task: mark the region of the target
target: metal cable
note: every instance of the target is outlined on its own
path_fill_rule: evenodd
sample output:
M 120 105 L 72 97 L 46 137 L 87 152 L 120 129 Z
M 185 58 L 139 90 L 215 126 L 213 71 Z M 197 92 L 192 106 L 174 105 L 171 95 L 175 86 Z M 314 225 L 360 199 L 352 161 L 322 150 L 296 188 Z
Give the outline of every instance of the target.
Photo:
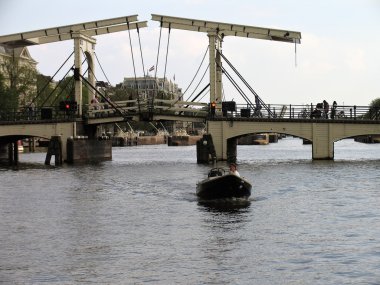
M 45 106 L 45 104 L 56 90 L 60 85 L 62 81 L 59 81 L 59 82 L 55 87 L 45 99 L 43 103 L 42 102 L 41 107 Z M 65 78 L 71 70 L 71 67 L 64 76 L 63 78 Z M 59 94 L 59 96 L 66 87 L 68 85 L 66 84 L 64 88 L 63 88 Z M 53 104 L 56 100 L 55 98 L 51 104 Z
M 209 63 L 201 78 L 199 82 L 192 93 L 190 95 L 187 100 L 187 101 L 190 100 L 190 99 L 193 95 L 199 86 L 200 84 L 203 80 L 209 68 L 210 64 Z
M 137 29 L 139 44 L 140 54 L 142 63 L 143 73 L 145 80 L 145 91 L 146 97 L 148 92 L 147 87 L 147 78 L 145 72 L 145 67 L 143 58 L 142 47 L 141 43 L 140 34 L 138 26 L 137 25 Z M 137 96 L 137 100 L 139 112 L 141 112 L 139 96 Z
M 195 79 L 203 63 L 208 51 L 209 47 L 207 44 L 207 47 L 203 57 L 201 63 L 196 72 L 193 78 L 188 86 L 184 92 L 183 95 L 185 95 L 185 94 Z
M 242 96 L 249 106 L 253 109 L 254 109 L 254 105 L 247 96 L 244 92 L 238 85 L 234 79 L 232 77 L 227 71 L 224 67 L 221 67 L 223 72 L 230 81 L 232 84 L 236 89 Z
M 208 93 L 209 95 L 210 90 L 211 89 L 207 90 L 207 92 L 205 92 L 205 93 L 200 99 L 199 98 L 197 102 L 200 102 Z
M 232 69 L 235 73 L 242 81 L 246 86 L 252 93 L 255 97 L 268 112 L 268 114 L 274 116 L 273 112 L 270 109 L 265 103 L 258 95 L 254 90 L 244 78 L 237 70 L 232 64 L 223 54 L 218 51 L 217 51 L 223 58 Z
M 128 28 L 129 41 L 130 45 L 132 59 L 134 74 L 136 87 L 137 89 L 137 97 L 139 94 L 139 89 L 137 81 L 136 71 L 134 59 L 133 49 L 131 39 L 130 31 L 129 26 L 129 22 L 127 22 Z
M 166 77 L 167 61 L 168 57 L 169 43 L 170 39 L 171 27 L 169 23 L 168 37 L 167 42 L 166 56 L 165 61 L 164 76 L 164 85 L 165 83 Z
M 38 98 L 51 82 L 53 79 L 63 67 L 71 57 L 74 53 L 74 50 L 70 55 L 64 62 L 60 67 L 50 79 L 40 91 L 33 99 L 28 106 L 29 107 L 34 103 L 37 98 Z M 45 99 L 45 101 L 44 104 L 46 101 Z
M 110 86 L 111 84 L 106 74 L 105 73 L 103 68 L 98 58 L 96 53 L 94 52 L 96 59 L 102 71 L 104 76 L 105 76 L 106 79 L 109 84 Z
M 154 75 L 155 81 L 155 88 L 153 98 L 151 98 L 151 108 L 153 107 L 154 99 L 154 98 L 158 91 L 157 78 L 158 62 L 160 50 L 161 38 L 162 33 L 162 29 L 163 23 L 162 25 L 162 20 L 161 18 L 160 27 L 160 31 L 159 38 L 158 49 L 156 61 L 155 72 L 155 77 Z

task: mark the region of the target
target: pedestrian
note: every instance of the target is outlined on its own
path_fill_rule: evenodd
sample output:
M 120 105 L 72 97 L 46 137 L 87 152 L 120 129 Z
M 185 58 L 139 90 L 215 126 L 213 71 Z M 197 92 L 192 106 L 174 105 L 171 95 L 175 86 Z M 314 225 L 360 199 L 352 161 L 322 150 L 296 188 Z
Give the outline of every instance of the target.
M 331 112 L 331 119 L 334 119 L 336 114 L 337 103 L 335 100 L 332 105 Z
M 30 102 L 32 103 L 29 103 L 28 108 L 28 120 L 33 120 L 34 118 L 34 114 L 35 116 L 34 112 L 35 106 L 34 102 Z
M 97 95 L 93 95 L 92 99 L 91 100 L 91 104 L 94 110 L 96 110 L 100 109 L 99 106 L 99 102 L 96 96 Z
M 329 105 L 327 101 L 325 100 L 323 100 L 323 107 L 325 115 L 325 118 L 328 119 L 329 107 Z

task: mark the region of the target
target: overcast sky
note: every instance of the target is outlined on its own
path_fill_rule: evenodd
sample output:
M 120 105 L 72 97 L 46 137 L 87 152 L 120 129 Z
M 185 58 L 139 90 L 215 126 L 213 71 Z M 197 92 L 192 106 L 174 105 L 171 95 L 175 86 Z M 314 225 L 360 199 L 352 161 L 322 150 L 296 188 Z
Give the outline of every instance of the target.
M 301 45 L 297 45 L 297 54 L 294 44 L 243 38 L 225 37 L 223 44 L 223 52 L 267 104 L 301 104 L 316 103 L 325 99 L 331 103 L 335 100 L 340 104 L 351 105 L 367 105 L 374 99 L 380 97 L 380 0 L 306 0 L 302 1 L 290 0 L 184 0 L 141 1 L 109 0 L 74 1 L 28 0 L 0 0 L 0 35 L 4 35 L 46 28 L 117 17 L 138 14 L 140 21 L 148 20 L 148 27 L 140 31 L 145 69 L 156 64 L 160 28 L 158 23 L 151 21 L 151 14 L 160 14 L 164 15 L 297 31 L 302 33 Z M 172 30 L 170 40 L 166 75 L 173 80 L 174 74 L 176 83 L 185 90 L 189 85 L 199 66 L 208 44 L 207 34 L 187 31 Z M 96 53 L 105 72 L 112 84 L 121 83 L 124 77 L 133 77 L 133 67 L 128 35 L 128 31 L 97 37 Z M 38 63 L 38 70 L 45 75 L 53 75 L 73 50 L 73 40 L 28 48 L 32 56 Z M 136 31 L 131 31 L 132 43 L 138 77 L 143 75 L 138 39 Z M 163 29 L 160 56 L 157 72 L 158 77 L 163 77 L 168 29 Z M 227 78 L 223 78 L 225 96 L 227 100 L 243 101 L 229 83 Z M 208 63 L 203 64 L 200 73 L 184 97 L 192 93 Z M 96 69 L 98 80 L 106 80 L 97 64 Z M 207 75 L 205 80 L 199 85 L 199 90 L 204 87 L 209 79 Z

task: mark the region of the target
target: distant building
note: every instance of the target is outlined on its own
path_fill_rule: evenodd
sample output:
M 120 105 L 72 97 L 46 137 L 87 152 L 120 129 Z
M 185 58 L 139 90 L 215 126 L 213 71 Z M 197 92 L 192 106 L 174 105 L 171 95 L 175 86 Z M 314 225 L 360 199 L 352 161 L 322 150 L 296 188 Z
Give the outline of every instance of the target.
M 14 48 L 16 49 L 8 48 L 6 45 L 0 44 L 0 72 L 4 75 L 6 80 L 9 80 L 8 76 L 4 68 L 3 64 L 4 64 L 6 60 L 13 60 L 13 59 L 17 60 L 20 65 L 27 65 L 33 69 L 36 70 L 37 62 L 31 56 L 27 48 L 28 47 Z
M 163 78 L 155 78 L 148 75 L 145 77 L 139 77 L 135 78 L 133 77 L 125 78 L 122 84 L 123 88 L 127 88 L 137 90 L 139 91 L 140 98 L 143 99 L 151 98 L 158 91 L 164 92 L 168 96 L 168 99 L 182 100 L 182 89 L 178 87 L 176 83 Z

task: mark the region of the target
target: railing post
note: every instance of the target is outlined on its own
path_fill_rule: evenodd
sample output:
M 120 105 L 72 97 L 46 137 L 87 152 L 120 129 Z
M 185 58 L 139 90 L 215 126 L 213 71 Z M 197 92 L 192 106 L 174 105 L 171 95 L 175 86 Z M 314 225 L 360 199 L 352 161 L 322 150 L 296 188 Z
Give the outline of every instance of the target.
M 289 117 L 291 120 L 292 116 L 292 106 L 290 103 L 289 108 L 290 112 Z
M 310 118 L 311 120 L 311 116 L 313 111 L 313 103 L 310 103 Z
M 356 110 L 357 106 L 355 104 L 354 106 L 354 120 L 356 120 Z
M 350 108 L 350 119 L 352 119 L 352 108 Z

